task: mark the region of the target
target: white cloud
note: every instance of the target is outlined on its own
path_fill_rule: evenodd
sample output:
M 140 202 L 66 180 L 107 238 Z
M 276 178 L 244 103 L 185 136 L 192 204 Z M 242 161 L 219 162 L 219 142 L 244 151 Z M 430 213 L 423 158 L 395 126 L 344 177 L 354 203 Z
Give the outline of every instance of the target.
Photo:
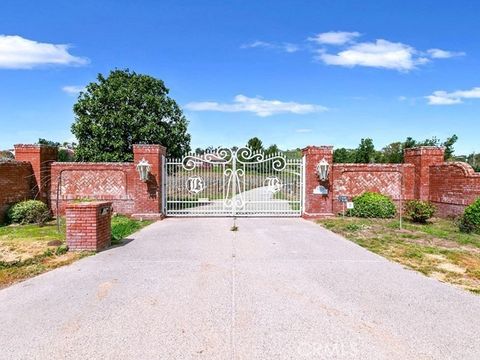
M 85 91 L 85 87 L 81 86 L 69 85 L 70 86 L 66 86 L 62 87 L 62 91 L 63 91 L 68 94 L 73 95 L 75 95 L 83 91 Z
M 312 132 L 312 129 L 304 128 L 302 129 L 296 129 L 296 132 L 299 133 L 307 133 Z
M 69 45 L 59 44 L 42 43 L 35 41 L 23 38 L 19 36 L 0 35 L 0 68 L 9 69 L 29 69 L 43 65 L 83 65 L 89 62 L 87 58 L 78 57 L 74 56 L 69 53 Z
M 407 100 L 408 98 L 405 96 L 398 96 L 397 100 L 402 102 Z
M 258 97 L 252 98 L 242 95 L 237 95 L 234 99 L 233 103 L 203 102 L 192 102 L 185 105 L 187 109 L 195 111 L 207 111 L 230 112 L 251 112 L 261 117 L 265 117 L 277 114 L 285 113 L 302 114 L 327 111 L 328 110 L 325 106 L 310 104 L 305 104 L 294 102 L 284 102 L 277 100 L 268 100 Z
M 307 39 L 320 44 L 338 45 L 342 45 L 351 41 L 360 36 L 360 32 L 355 32 L 333 31 L 322 33 L 317 34 L 313 37 Z
M 285 43 L 279 44 L 257 40 L 251 43 L 241 45 L 242 50 L 243 49 L 254 48 L 263 48 L 267 49 L 280 50 L 288 53 L 292 53 L 296 52 L 300 50 L 300 48 L 298 45 L 290 43 Z
M 428 104 L 433 105 L 451 105 L 456 104 L 463 103 L 463 99 L 480 99 L 480 87 L 476 87 L 469 90 L 460 90 L 449 93 L 445 91 L 436 91 L 431 95 L 425 97 L 428 99 Z
M 327 53 L 320 49 L 318 58 L 328 65 L 336 65 L 348 67 L 361 66 L 393 69 L 401 71 L 408 71 L 414 69 L 417 65 L 424 64 L 429 61 L 428 59 L 417 55 L 417 51 L 412 47 L 401 43 L 394 43 L 383 39 L 379 39 L 371 43 L 361 43 L 355 44 L 335 55 Z
M 435 48 L 433 49 L 428 49 L 427 52 L 431 57 L 431 58 L 438 59 L 442 59 L 454 57 L 463 56 L 465 55 L 465 52 L 453 52 Z

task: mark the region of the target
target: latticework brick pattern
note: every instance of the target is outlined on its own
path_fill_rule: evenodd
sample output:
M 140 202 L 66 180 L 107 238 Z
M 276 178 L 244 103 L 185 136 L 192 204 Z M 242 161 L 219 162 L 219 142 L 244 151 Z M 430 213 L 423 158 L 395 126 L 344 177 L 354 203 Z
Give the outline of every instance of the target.
M 126 198 L 127 194 L 127 186 L 126 175 L 124 171 L 116 170 L 66 170 L 61 173 L 60 182 L 61 196 L 67 198 L 86 198 L 90 197 L 100 199 L 117 199 Z
M 333 181 L 332 185 L 333 199 L 333 208 L 336 213 L 342 210 L 342 205 L 338 200 L 338 196 L 342 195 L 346 196 L 350 199 L 365 192 L 377 192 L 388 196 L 398 204 L 400 199 L 404 200 L 413 199 L 413 189 L 414 166 L 409 164 L 334 164 L 333 169 Z

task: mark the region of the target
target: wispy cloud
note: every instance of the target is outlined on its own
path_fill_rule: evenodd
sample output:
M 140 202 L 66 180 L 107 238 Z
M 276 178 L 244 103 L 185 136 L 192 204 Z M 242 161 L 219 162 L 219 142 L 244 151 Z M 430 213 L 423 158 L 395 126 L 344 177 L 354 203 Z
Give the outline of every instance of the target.
M 242 48 L 260 48 L 277 50 L 281 50 L 287 52 L 296 52 L 302 50 L 308 50 L 313 52 L 315 59 L 329 65 L 348 67 L 352 68 L 357 66 L 379 68 L 401 71 L 402 72 L 407 72 L 438 59 L 444 59 L 466 55 L 464 52 L 446 50 L 437 48 L 433 48 L 426 50 L 419 50 L 410 45 L 399 42 L 395 42 L 384 39 L 378 39 L 371 41 L 358 41 L 362 34 L 356 31 L 352 32 L 342 31 L 330 31 L 317 34 L 307 39 L 312 43 L 310 46 L 303 46 L 287 43 L 280 44 L 262 41 L 257 41 L 248 44 L 242 45 Z M 334 50 L 331 46 L 335 46 Z
M 319 44 L 340 45 L 350 42 L 361 35 L 359 32 L 332 31 L 329 32 L 319 33 L 312 37 L 308 38 L 308 40 L 313 41 Z
M 427 50 L 427 52 L 430 56 L 431 58 L 436 59 L 442 59 L 454 57 L 463 56 L 465 55 L 465 52 L 455 52 L 434 48 L 436 49 L 431 49 Z
M 292 53 L 296 52 L 300 50 L 300 48 L 298 45 L 291 43 L 281 43 L 279 44 L 270 42 L 262 41 L 258 41 L 258 40 L 251 43 L 249 43 L 241 45 L 241 48 L 245 49 L 252 48 L 261 48 L 277 50 L 283 51 L 288 53 Z
M 394 43 L 383 39 L 379 39 L 374 42 L 369 42 L 355 44 L 350 46 L 345 50 L 341 51 L 336 54 L 331 54 L 322 49 L 318 53 L 318 59 L 329 65 L 336 65 L 348 67 L 363 66 L 398 70 L 401 71 L 408 71 L 413 69 L 418 65 L 427 63 L 430 60 L 417 54 L 419 53 L 412 47 L 408 45 L 400 43 Z
M 62 87 L 62 91 L 70 95 L 76 95 L 83 91 L 85 91 L 85 87 L 83 86 L 70 85 Z
M 260 97 L 251 98 L 243 95 L 237 95 L 234 99 L 233 103 L 203 102 L 192 102 L 185 105 L 187 109 L 195 111 L 207 111 L 230 112 L 250 112 L 262 117 L 266 117 L 282 113 L 303 114 L 318 112 L 323 112 L 328 110 L 328 108 L 324 106 L 312 104 L 305 104 L 294 102 L 285 102 L 277 100 L 266 100 Z
M 475 87 L 469 90 L 458 90 L 453 92 L 439 91 L 435 91 L 432 95 L 426 96 L 429 105 L 451 105 L 463 103 L 463 99 L 480 99 L 480 87 Z
M 0 35 L 0 68 L 9 69 L 29 69 L 44 65 L 65 65 L 74 66 L 85 65 L 90 61 L 87 58 L 75 56 L 69 53 L 70 45 L 60 44 L 43 43 L 31 40 L 15 35 Z

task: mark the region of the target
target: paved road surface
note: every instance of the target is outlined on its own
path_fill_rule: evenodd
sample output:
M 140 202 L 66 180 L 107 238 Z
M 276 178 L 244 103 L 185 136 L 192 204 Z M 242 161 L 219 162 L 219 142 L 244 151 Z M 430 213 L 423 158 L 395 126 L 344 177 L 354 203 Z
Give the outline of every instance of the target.
M 480 355 L 480 297 L 425 277 L 375 255 L 310 222 L 294 218 L 280 219 L 238 219 L 239 232 L 230 232 L 231 219 L 198 219 L 168 219 L 146 228 L 134 236 L 131 242 L 0 291 L 0 359 L 9 359 L 318 359 L 478 359 Z

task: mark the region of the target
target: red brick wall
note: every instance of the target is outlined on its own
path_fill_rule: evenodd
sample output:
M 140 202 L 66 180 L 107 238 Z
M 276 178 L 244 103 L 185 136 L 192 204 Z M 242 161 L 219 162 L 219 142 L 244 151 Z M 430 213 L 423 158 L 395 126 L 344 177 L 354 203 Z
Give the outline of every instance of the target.
M 34 186 L 34 196 L 35 198 L 48 203 L 48 197 L 50 189 L 50 168 L 52 163 L 58 159 L 58 148 L 44 145 L 15 144 L 15 160 L 30 162 L 33 170 L 35 183 Z
M 17 202 L 30 199 L 32 198 L 32 190 L 35 183 L 32 167 L 30 163 L 11 160 L 0 161 L 0 224 L 3 223 L 6 212 L 11 205 Z
M 74 200 L 83 199 L 107 200 L 112 202 L 114 212 L 130 215 L 135 215 L 145 217 L 162 213 L 162 180 L 163 158 L 166 152 L 164 147 L 160 145 L 134 145 L 134 163 L 62 163 L 58 162 L 51 164 L 51 186 L 50 195 L 52 208 L 55 214 L 58 200 L 60 214 L 64 213 L 66 204 Z M 143 159 L 147 160 L 151 166 L 150 174 L 148 182 L 142 182 L 135 166 Z
M 464 208 L 480 197 L 480 173 L 476 173 L 469 164 L 459 162 L 451 162 L 429 167 L 430 190 L 428 199 L 437 205 L 438 211 L 438 215 L 443 217 L 459 215 L 463 213 Z
M 84 199 L 107 200 L 113 202 L 113 210 L 116 212 L 129 215 L 135 213 L 136 209 L 135 201 L 137 194 L 136 188 L 138 176 L 134 164 L 130 163 L 64 163 L 56 162 L 51 165 L 51 190 L 50 194 L 52 210 L 56 213 L 58 200 L 60 214 L 64 214 L 66 205 L 74 200 Z
M 342 195 L 346 196 L 350 199 L 365 192 L 376 192 L 381 193 L 390 197 L 398 204 L 400 199 L 405 200 L 414 198 L 414 166 L 410 164 L 333 164 L 331 189 L 333 205 L 332 208 L 334 213 L 339 213 L 342 209 L 342 205 L 338 200 L 338 196 Z
M 111 202 L 88 202 L 82 203 L 67 204 L 66 208 L 66 239 L 69 250 L 74 250 L 99 251 L 109 246 L 111 242 Z

